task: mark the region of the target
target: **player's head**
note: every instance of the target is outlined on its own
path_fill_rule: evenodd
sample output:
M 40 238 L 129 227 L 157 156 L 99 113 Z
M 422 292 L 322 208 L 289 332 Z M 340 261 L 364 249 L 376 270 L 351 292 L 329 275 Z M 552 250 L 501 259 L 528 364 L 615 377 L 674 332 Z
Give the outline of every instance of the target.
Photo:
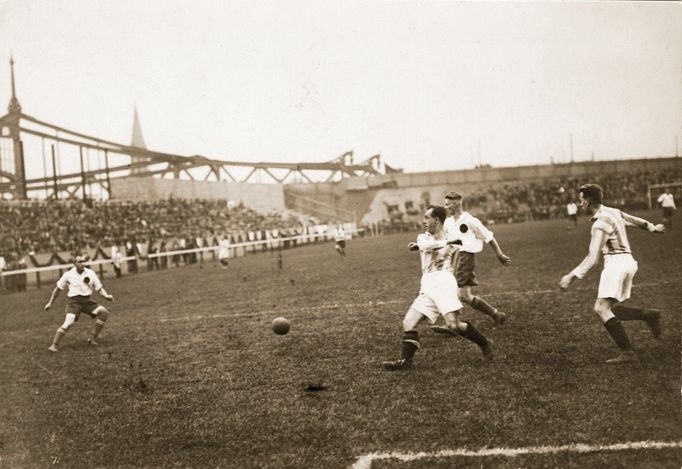
M 447 216 L 447 213 L 445 208 L 441 206 L 430 205 L 427 209 L 424 215 L 423 223 L 425 230 L 433 234 L 442 226 Z
M 82 272 L 84 268 L 84 263 L 87 259 L 83 256 L 79 256 L 81 255 L 75 257 L 73 262 L 78 272 Z
M 602 204 L 603 194 L 603 190 L 599 185 L 595 184 L 585 184 L 580 187 L 579 191 L 581 206 L 585 207 L 588 206 L 597 206 Z
M 449 216 L 461 210 L 462 202 L 463 198 L 462 194 L 454 191 L 450 191 L 445 194 L 444 201 L 444 206 Z

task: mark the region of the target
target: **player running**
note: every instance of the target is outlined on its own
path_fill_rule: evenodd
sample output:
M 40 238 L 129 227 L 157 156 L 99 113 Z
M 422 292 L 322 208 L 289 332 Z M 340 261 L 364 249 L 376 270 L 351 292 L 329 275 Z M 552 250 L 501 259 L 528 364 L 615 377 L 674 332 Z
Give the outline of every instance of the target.
M 580 264 L 569 273 L 561 278 L 559 285 L 562 290 L 567 290 L 575 278 L 582 279 L 597 262 L 601 251 L 604 257 L 604 265 L 599 282 L 598 297 L 594 306 L 594 310 L 621 352 L 617 357 L 607 360 L 608 364 L 638 363 L 639 361 L 621 321 L 641 320 L 647 323 L 655 338 L 659 337 L 661 332 L 660 319 L 660 310 L 646 309 L 630 306 L 626 306 L 621 303 L 629 298 L 634 276 L 638 269 L 638 264 L 632 256 L 625 225 L 635 226 L 653 233 L 663 233 L 666 228 L 662 225 L 655 225 L 645 220 L 602 204 L 603 192 L 601 187 L 595 184 L 586 184 L 580 187 L 579 201 L 582 208 L 593 213 L 592 219 L 591 238 L 588 254 Z
M 440 315 L 444 317 L 446 324 L 444 328 L 451 335 L 462 336 L 475 343 L 480 347 L 486 359 L 493 360 L 492 342 L 485 338 L 471 323 L 461 320 L 460 313 L 463 306 L 456 295 L 457 283 L 452 273 L 452 257 L 458 248 L 447 241 L 443 227 L 446 216 L 446 208 L 439 206 L 430 206 L 424 214 L 423 223 L 426 232 L 419 235 L 416 242 L 408 245 L 409 250 L 420 250 L 422 272 L 420 292 L 406 313 L 403 322 L 402 356 L 400 360 L 383 362 L 382 366 L 387 370 L 396 370 L 411 369 L 413 365 L 413 358 L 420 345 L 417 327 L 425 318 L 433 324 Z
M 448 240 L 461 240 L 462 244 L 453 261 L 455 275 L 459 289 L 459 299 L 473 308 L 491 317 L 494 321 L 495 326 L 501 326 L 506 320 L 506 314 L 492 306 L 480 297 L 473 294 L 472 288 L 479 285 L 475 271 L 475 254 L 481 252 L 485 241 L 493 249 L 498 259 L 503 266 L 508 266 L 512 260 L 502 251 L 492 232 L 484 226 L 482 221 L 462 209 L 463 196 L 456 192 L 448 192 L 445 196 L 444 203 L 448 216 L 444 224 L 444 229 Z M 434 325 L 432 329 L 437 332 L 448 332 L 446 328 Z

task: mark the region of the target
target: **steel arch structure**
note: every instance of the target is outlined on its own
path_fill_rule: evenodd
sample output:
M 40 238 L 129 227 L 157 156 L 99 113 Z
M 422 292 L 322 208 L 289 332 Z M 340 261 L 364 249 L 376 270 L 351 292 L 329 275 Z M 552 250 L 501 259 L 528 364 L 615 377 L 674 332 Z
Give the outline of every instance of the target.
M 111 179 L 121 177 L 166 177 L 238 182 L 249 182 L 254 175 L 264 174 L 274 183 L 285 183 L 294 178 L 308 182 L 315 182 L 309 173 L 315 173 L 315 179 L 327 182 L 346 177 L 378 175 L 402 172 L 383 163 L 379 154 L 370 157 L 359 163 L 355 163 L 352 149 L 328 161 L 317 163 L 296 163 L 228 161 L 199 155 L 186 156 L 156 151 L 111 141 L 64 128 L 24 113 L 16 96 L 14 73 L 14 60 L 10 57 L 11 81 L 11 95 L 7 114 L 0 118 L 0 197 L 22 200 L 41 193 L 48 198 L 87 198 L 92 195 L 94 186 L 108 198 L 119 196 L 111 193 Z M 43 176 L 27 178 L 25 164 L 28 158 L 36 158 L 30 151 L 26 151 L 24 143 L 28 137 L 40 139 L 43 150 Z M 78 150 L 80 170 L 59 171 L 63 157 L 59 150 L 63 144 Z M 105 162 L 94 169 L 89 167 L 93 152 Z M 234 175 L 237 168 L 248 171 L 246 176 L 239 178 Z M 48 157 L 45 153 L 45 141 L 50 145 L 49 157 L 51 164 L 47 163 Z

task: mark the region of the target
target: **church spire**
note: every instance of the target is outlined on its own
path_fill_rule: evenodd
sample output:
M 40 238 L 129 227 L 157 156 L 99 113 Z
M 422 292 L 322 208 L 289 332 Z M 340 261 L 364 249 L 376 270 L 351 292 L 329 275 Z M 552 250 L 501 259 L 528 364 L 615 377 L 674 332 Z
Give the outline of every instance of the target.
M 137 110 L 135 105 L 134 111 L 133 128 L 132 130 L 131 145 L 135 147 L 142 148 L 146 149 L 147 148 L 145 143 Z
M 8 111 L 11 115 L 15 113 L 17 114 L 21 112 L 21 106 L 16 96 L 15 84 L 14 69 L 14 62 L 12 53 L 10 53 L 11 82 L 12 96 L 9 103 L 8 107 Z

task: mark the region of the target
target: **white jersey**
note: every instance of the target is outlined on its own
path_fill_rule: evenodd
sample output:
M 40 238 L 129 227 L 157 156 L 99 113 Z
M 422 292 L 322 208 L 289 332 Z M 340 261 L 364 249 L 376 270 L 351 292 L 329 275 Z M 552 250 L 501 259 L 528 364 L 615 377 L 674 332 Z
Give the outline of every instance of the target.
M 122 257 L 123 257 L 118 247 L 116 246 L 112 246 L 111 250 L 111 254 L 112 262 L 117 268 L 120 268 L 122 263 Z
M 438 262 L 448 256 L 452 256 L 456 248 L 447 245 L 447 238 L 438 239 L 428 232 L 417 235 L 417 242 L 420 252 L 422 275 L 437 271 L 447 271 L 452 272 L 452 262 Z
M 493 238 L 493 233 L 485 227 L 479 219 L 465 211 L 456 219 L 452 216 L 446 218 L 444 225 L 447 241 L 459 239 L 463 242 L 459 250 L 470 253 L 477 253 L 482 251 L 484 242 L 489 243 Z
M 572 202 L 569 202 L 566 207 L 568 216 L 569 215 L 576 215 L 578 211 L 578 208 L 576 204 Z
M 83 272 L 79 274 L 76 268 L 74 267 L 64 273 L 57 282 L 57 286 L 60 290 L 64 290 L 68 286 L 67 297 L 82 296 L 90 296 L 94 290 L 97 291 L 101 289 L 102 285 L 95 272 L 87 267 L 83 269 Z
M 229 254 L 230 242 L 228 239 L 224 239 L 219 242 L 218 257 L 220 259 L 224 259 L 229 257 Z
M 669 193 L 664 193 L 659 196 L 657 200 L 661 205 L 663 207 L 672 208 L 676 208 L 673 195 Z
M 336 230 L 334 236 L 335 241 L 342 241 L 346 239 L 346 235 L 343 229 L 341 228 L 340 228 Z

